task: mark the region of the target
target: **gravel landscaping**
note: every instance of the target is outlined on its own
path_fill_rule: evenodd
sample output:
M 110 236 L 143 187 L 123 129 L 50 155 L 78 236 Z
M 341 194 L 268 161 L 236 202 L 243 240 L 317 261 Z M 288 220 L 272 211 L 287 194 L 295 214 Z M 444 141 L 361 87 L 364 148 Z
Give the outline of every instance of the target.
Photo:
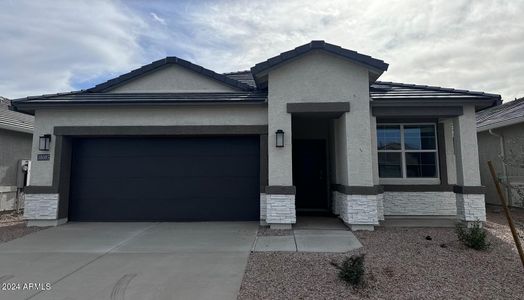
M 20 214 L 15 211 L 9 211 L 5 212 L 0 212 L 0 243 L 6 242 L 46 228 L 48 227 L 27 227 L 25 222 Z
M 432 299 L 440 298 L 509 299 L 523 299 L 524 291 L 524 272 L 503 213 L 500 209 L 489 207 L 486 227 L 491 247 L 486 251 L 477 251 L 466 248 L 458 242 L 453 228 L 379 228 L 373 232 L 355 232 L 364 247 L 344 254 L 322 253 L 312 253 L 260 252 L 251 254 L 241 288 L 238 299 Z M 339 262 L 344 258 L 355 253 L 365 253 L 365 259 L 367 284 L 363 288 L 353 289 L 338 279 L 336 270 L 329 261 Z M 524 236 L 524 210 L 514 210 L 512 214 L 522 236 Z

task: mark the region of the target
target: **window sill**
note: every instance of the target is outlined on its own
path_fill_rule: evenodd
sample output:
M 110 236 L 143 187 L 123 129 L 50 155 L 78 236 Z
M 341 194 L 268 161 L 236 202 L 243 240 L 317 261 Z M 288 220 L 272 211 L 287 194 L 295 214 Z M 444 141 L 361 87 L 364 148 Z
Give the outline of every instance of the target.
M 378 182 L 382 185 L 440 185 L 441 183 L 440 179 L 438 178 L 380 178 Z

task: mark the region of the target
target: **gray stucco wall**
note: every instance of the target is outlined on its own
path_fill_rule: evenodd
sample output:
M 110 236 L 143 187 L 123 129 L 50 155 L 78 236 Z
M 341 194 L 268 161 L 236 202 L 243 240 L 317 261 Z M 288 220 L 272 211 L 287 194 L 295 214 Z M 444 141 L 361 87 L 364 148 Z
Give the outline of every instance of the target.
M 369 103 L 369 81 L 367 69 L 325 52 L 313 51 L 298 58 L 268 73 L 268 118 L 269 146 L 268 150 L 269 158 L 269 185 L 292 185 L 292 149 L 291 114 L 286 112 L 286 103 L 307 102 L 350 102 L 351 111 L 343 115 L 335 127 L 344 126 L 334 134 L 338 137 L 342 136 L 350 142 L 342 143 L 335 145 L 342 151 L 337 151 L 337 155 L 349 156 L 353 163 L 351 171 L 353 175 L 357 175 L 353 180 L 355 185 L 372 185 L 371 162 L 371 141 Z M 276 148 L 274 134 L 279 128 L 286 132 L 285 140 L 286 146 L 282 148 Z M 337 159 L 337 167 L 341 161 L 346 171 L 340 171 L 347 174 L 349 160 Z M 348 175 L 344 181 L 339 183 L 348 184 Z M 348 135 L 344 135 L 343 131 L 348 131 Z
M 491 159 L 499 176 L 503 176 L 503 166 L 501 158 L 498 156 L 501 154 L 500 147 L 500 142 L 499 138 L 489 134 L 488 130 L 478 133 L 480 170 L 482 185 L 487 186 L 486 202 L 492 204 L 501 204 L 496 191 L 495 186 L 491 177 L 487 163 Z M 520 124 L 494 129 L 494 133 L 498 134 L 503 136 L 505 150 L 504 155 L 509 159 L 516 158 L 520 158 L 520 162 L 524 160 L 524 122 Z M 524 164 L 521 168 L 517 165 L 509 165 L 507 168 L 507 174 L 512 183 L 520 183 L 524 184 Z M 522 200 L 515 193 L 509 193 L 512 199 L 513 205 L 524 207 Z M 508 196 L 506 189 L 505 196 Z
M 52 134 L 55 126 L 166 126 L 189 125 L 267 125 L 266 105 L 222 105 L 220 106 L 182 106 L 160 107 L 108 107 L 72 109 L 37 110 L 35 117 L 34 145 L 32 151 L 32 166 L 31 185 L 40 186 L 51 186 L 54 157 L 54 149 L 56 137 L 53 137 L 49 153 L 51 157 L 49 161 L 36 161 L 36 155 L 41 153 L 38 149 L 38 136 L 48 133 Z
M 457 179 L 456 160 L 454 144 L 453 131 L 453 119 L 447 119 L 442 122 L 444 130 L 445 148 L 446 161 L 447 171 L 448 184 L 452 185 L 457 183 Z M 439 144 L 442 144 L 442 141 L 438 141 Z
M 231 87 L 192 71 L 177 65 L 171 65 L 121 85 L 111 90 L 110 92 L 115 93 L 151 92 L 159 93 L 162 92 L 231 92 L 238 91 Z
M 335 168 L 335 174 L 336 174 L 334 183 L 347 185 L 348 181 L 348 157 L 345 152 L 347 148 L 346 129 L 346 120 L 343 116 L 334 121 L 335 141 L 335 159 L 336 163 Z
M 479 167 L 479 158 L 477 143 L 476 121 L 475 108 L 473 104 L 469 105 L 464 105 L 463 111 L 463 115 L 457 117 L 453 119 L 454 142 L 457 176 L 457 184 L 463 186 L 481 186 Z
M 30 134 L 0 129 L 0 186 L 16 186 L 17 173 L 19 160 L 24 159 L 30 159 L 31 155 L 31 151 L 32 135 Z

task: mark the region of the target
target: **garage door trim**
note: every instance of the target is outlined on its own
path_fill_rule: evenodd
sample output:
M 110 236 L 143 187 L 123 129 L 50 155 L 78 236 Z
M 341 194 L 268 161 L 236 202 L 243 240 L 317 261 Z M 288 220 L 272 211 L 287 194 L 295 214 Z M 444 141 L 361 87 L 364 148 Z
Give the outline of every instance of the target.
M 54 141 L 53 177 L 51 186 L 30 186 L 26 187 L 26 194 L 59 194 L 58 213 L 57 218 L 67 218 L 69 198 L 69 180 L 71 164 L 71 138 L 77 136 L 100 136 L 102 132 L 104 136 L 117 136 L 113 130 L 117 130 L 121 135 L 123 130 L 127 130 L 127 135 L 131 135 L 132 132 L 136 130 L 140 131 L 147 127 L 164 128 L 164 135 L 169 136 L 167 132 L 171 130 L 180 134 L 171 134 L 172 136 L 183 135 L 192 135 L 199 136 L 196 134 L 190 134 L 189 131 L 196 130 L 200 131 L 202 135 L 260 135 L 260 192 L 263 193 L 265 188 L 268 184 L 268 129 L 267 125 L 241 125 L 235 126 L 223 125 L 211 126 L 101 126 L 56 126 L 54 132 L 56 136 Z M 105 129 L 100 130 L 94 129 L 102 127 Z M 193 129 L 199 127 L 202 129 Z M 117 128 L 126 128 L 124 129 L 115 129 Z

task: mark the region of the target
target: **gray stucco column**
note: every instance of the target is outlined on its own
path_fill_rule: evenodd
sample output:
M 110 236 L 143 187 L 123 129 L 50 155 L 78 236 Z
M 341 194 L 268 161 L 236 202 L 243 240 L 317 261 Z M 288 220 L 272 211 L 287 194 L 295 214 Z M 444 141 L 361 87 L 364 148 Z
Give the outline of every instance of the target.
M 268 111 L 268 186 L 266 189 L 264 205 L 265 205 L 265 221 L 272 229 L 288 229 L 296 222 L 295 191 L 293 186 L 292 171 L 292 116 L 286 110 L 286 99 L 281 97 L 279 93 L 274 91 L 270 85 L 269 92 Z M 276 130 L 284 130 L 284 147 L 276 147 Z
M 457 219 L 463 222 L 469 223 L 477 220 L 482 221 L 486 220 L 484 196 L 480 188 L 481 184 L 480 176 L 476 124 L 475 107 L 473 105 L 464 106 L 463 115 L 457 117 L 453 119 L 454 135 L 454 141 L 457 175 L 456 179 L 457 185 L 456 193 Z
M 375 192 L 375 186 L 378 181 L 378 161 L 372 156 L 376 155 L 376 121 L 371 114 L 368 95 L 354 95 L 351 101 L 352 106 L 350 112 L 346 113 L 335 122 L 335 131 L 337 152 L 337 183 L 343 187 L 334 193 L 334 210 L 347 225 L 353 230 L 373 230 L 375 226 L 379 224 L 379 219 L 383 219 L 383 208 L 382 197 Z

